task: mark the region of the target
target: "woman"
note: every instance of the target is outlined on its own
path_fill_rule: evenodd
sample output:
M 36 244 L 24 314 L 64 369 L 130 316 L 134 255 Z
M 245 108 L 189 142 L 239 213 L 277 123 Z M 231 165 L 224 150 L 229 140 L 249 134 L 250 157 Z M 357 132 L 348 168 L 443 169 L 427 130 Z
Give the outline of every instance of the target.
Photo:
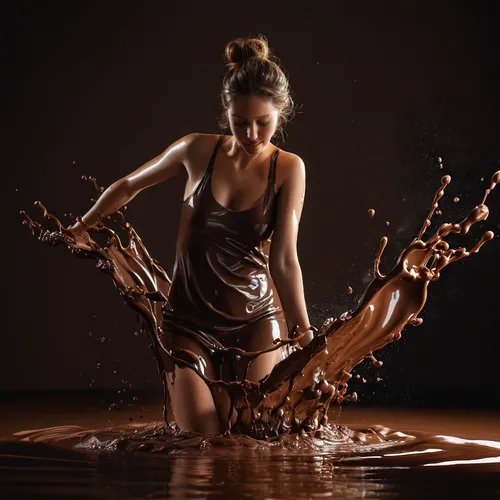
M 223 108 L 221 126 L 230 129 L 232 135 L 190 134 L 174 142 L 162 153 L 109 187 L 82 220 L 70 228 L 76 237 L 84 237 L 85 228 L 94 225 L 129 202 L 143 189 L 177 176 L 185 169 L 187 179 L 171 287 L 164 313 L 162 344 L 167 350 L 182 349 L 190 351 L 200 360 L 199 367 L 209 379 L 233 380 L 241 376 L 215 356 L 219 347 L 237 347 L 251 352 L 271 348 L 275 339 L 289 339 L 287 321 L 303 336 L 300 342 L 303 346 L 313 338 L 305 303 L 302 276 L 296 249 L 298 229 L 305 195 L 305 167 L 300 157 L 277 148 L 270 142 L 274 135 L 280 134 L 293 109 L 287 78 L 270 55 L 265 38 L 234 39 L 227 45 L 225 53 L 229 68 L 224 80 L 221 97 Z M 216 434 L 227 427 L 228 399 L 222 394 L 213 394 L 195 371 L 177 366 L 167 370 L 167 381 L 171 404 L 177 425 L 182 429 Z M 245 377 L 249 380 L 258 381 L 268 374 L 280 359 L 280 352 L 275 350 L 261 355 L 251 362 Z

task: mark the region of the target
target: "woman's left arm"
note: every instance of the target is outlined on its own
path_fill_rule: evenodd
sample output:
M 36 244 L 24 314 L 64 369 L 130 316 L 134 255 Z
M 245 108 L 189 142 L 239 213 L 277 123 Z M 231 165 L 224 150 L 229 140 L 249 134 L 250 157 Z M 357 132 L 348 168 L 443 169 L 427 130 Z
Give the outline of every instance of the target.
M 287 164 L 281 164 L 286 173 L 280 189 L 279 187 L 276 225 L 272 238 L 270 253 L 270 271 L 288 321 L 293 325 L 298 327 L 298 333 L 308 332 L 299 343 L 302 347 L 307 344 L 313 339 L 313 333 L 309 330 L 310 326 L 305 299 L 302 274 L 297 251 L 297 241 L 299 225 L 302 212 L 305 194 L 305 168 L 304 163 L 300 157 L 293 155 L 287 158 Z

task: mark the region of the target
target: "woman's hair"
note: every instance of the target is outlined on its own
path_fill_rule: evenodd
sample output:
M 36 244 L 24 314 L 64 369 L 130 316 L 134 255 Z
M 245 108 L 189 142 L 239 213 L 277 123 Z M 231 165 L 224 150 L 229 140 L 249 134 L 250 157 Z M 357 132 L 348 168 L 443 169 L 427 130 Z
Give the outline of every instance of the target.
M 276 133 L 274 135 L 283 140 L 284 125 L 294 116 L 294 105 L 289 86 L 288 78 L 280 67 L 278 59 L 271 55 L 267 40 L 260 34 L 257 38 L 237 38 L 228 43 L 225 50 L 225 57 L 227 61 L 228 71 L 224 78 L 221 95 L 221 100 L 223 112 L 218 124 L 223 130 L 229 127 L 227 110 L 232 100 L 240 96 L 256 95 L 270 98 L 279 113 Z

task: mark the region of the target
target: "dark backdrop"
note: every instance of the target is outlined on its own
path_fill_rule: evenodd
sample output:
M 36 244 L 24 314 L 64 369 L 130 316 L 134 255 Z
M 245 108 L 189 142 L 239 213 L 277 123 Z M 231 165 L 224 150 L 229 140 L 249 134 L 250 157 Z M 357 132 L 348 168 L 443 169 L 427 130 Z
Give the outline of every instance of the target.
M 4 323 L 1 343 L 0 390 L 116 388 L 131 384 L 133 389 L 161 390 L 153 358 L 144 339 L 135 337 L 136 319 L 115 291 L 110 279 L 95 269 L 92 262 L 78 260 L 61 247 L 54 249 L 38 243 L 21 223 L 20 208 L 38 216 L 32 202 L 39 198 L 58 217 L 69 211 L 80 215 L 90 207 L 91 187 L 79 179 L 82 174 L 95 176 L 104 187 L 154 156 L 179 137 L 190 132 L 217 133 L 218 95 L 224 70 L 224 45 L 232 38 L 264 33 L 289 75 L 300 111 L 288 128 L 288 139 L 281 146 L 303 157 L 307 168 L 307 195 L 298 244 L 311 320 L 316 324 L 353 306 L 372 276 L 372 262 L 382 235 L 390 236 L 382 267 L 387 270 L 400 250 L 418 233 L 444 172 L 453 176 L 442 205 L 443 215 L 435 221 L 457 221 L 479 202 L 491 174 L 500 168 L 498 66 L 498 10 L 486 2 L 321 2 L 211 3 L 200 6 L 187 2 L 13 2 L 2 4 L 3 130 L 2 194 Z M 431 284 L 422 327 L 406 329 L 401 340 L 378 354 L 384 367 L 361 366 L 358 372 L 369 380 L 356 386 L 364 403 L 428 404 L 499 406 L 500 398 L 497 388 L 500 322 L 498 315 L 499 241 L 497 235 L 479 254 L 446 269 L 439 282 Z M 130 205 L 128 215 L 152 254 L 170 271 L 172 267 L 184 178 L 143 191 Z M 490 198 L 491 217 L 460 242 L 470 248 L 486 229 L 500 230 L 500 188 Z M 437 169 L 436 156 L 443 156 L 445 169 Z M 374 219 L 366 217 L 369 207 L 377 210 Z

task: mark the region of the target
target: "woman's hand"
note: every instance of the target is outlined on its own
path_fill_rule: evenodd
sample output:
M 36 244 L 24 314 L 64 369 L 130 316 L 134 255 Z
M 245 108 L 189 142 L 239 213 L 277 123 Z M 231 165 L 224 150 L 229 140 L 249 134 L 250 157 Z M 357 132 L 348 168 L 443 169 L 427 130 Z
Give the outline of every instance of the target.
M 309 328 L 305 333 L 303 337 L 298 341 L 298 344 L 302 347 L 304 347 L 310 343 L 314 337 L 314 332 L 312 328 Z
M 314 337 L 317 330 L 315 327 L 311 326 L 309 328 L 300 330 L 298 326 L 295 326 L 292 331 L 291 338 L 294 339 L 298 339 L 297 342 L 299 346 L 303 348 L 311 342 Z

